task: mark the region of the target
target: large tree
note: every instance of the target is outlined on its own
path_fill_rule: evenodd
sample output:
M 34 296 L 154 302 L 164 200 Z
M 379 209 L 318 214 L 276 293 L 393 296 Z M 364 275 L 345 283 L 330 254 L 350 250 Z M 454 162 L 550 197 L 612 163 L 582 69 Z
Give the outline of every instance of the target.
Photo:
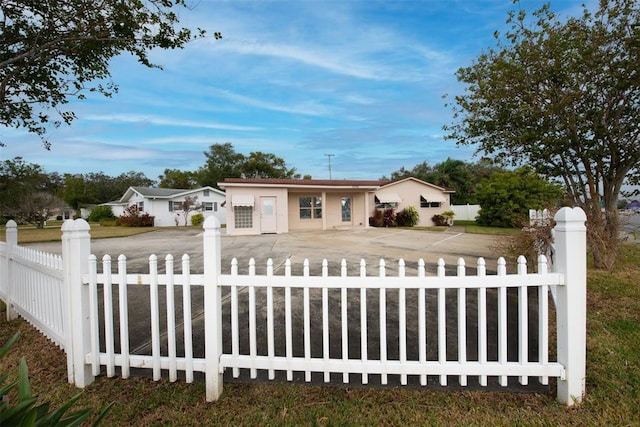
M 477 145 L 480 151 L 515 165 L 528 164 L 547 176 L 561 178 L 569 193 L 572 203 L 583 208 L 587 214 L 589 243 L 597 268 L 611 268 L 616 258 L 619 226 L 617 200 L 624 181 L 637 182 L 640 177 L 640 125 L 640 11 L 636 0 L 601 0 L 597 11 L 591 13 L 585 6 L 580 17 L 559 20 L 547 4 L 529 16 L 523 11 L 509 14 L 510 30 L 503 36 L 496 34 L 497 46 L 480 55 L 472 65 L 457 70 L 457 78 L 466 85 L 464 94 L 456 96 L 453 106 L 455 122 L 446 128 L 449 137 L 461 144 Z
M 236 152 L 232 144 L 227 142 L 223 144 L 215 144 L 210 146 L 209 151 L 204 153 L 206 157 L 206 163 L 196 173 L 197 181 L 200 186 L 212 186 L 218 188 L 217 184 L 227 178 L 296 178 L 300 175 L 295 174 L 295 168 L 288 168 L 284 159 L 271 153 L 257 152 L 252 152 L 247 156 Z
M 62 109 L 70 98 L 82 98 L 87 91 L 96 91 L 108 96 L 117 88 L 110 80 L 109 61 L 114 57 L 125 52 L 134 56 L 142 64 L 148 67 L 159 67 L 149 61 L 148 52 L 155 48 L 170 49 L 183 47 L 191 39 L 205 35 L 201 29 L 196 32 L 178 26 L 178 9 L 189 5 L 185 0 L 8 0 L 0 0 L 0 110 L 0 125 L 25 129 L 41 136 L 46 147 L 50 145 L 44 137 L 49 125 L 69 124 L 75 117 L 74 112 Z M 220 38 L 220 33 L 214 33 L 216 38 Z
M 52 214 L 55 209 L 62 209 L 66 204 L 52 193 L 50 177 L 39 165 L 26 162 L 19 156 L 13 159 L 0 162 L 0 215 L 6 218 L 13 218 L 21 222 L 31 222 L 42 228 L 45 222 Z

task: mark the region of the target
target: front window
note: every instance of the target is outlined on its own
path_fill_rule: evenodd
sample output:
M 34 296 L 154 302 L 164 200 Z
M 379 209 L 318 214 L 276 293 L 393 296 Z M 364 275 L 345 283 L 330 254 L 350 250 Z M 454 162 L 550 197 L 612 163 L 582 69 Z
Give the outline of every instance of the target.
M 182 211 L 183 209 L 183 203 L 178 201 L 169 201 L 169 211 Z
M 397 210 L 398 206 L 398 202 L 381 202 L 379 198 L 376 195 L 375 200 L 375 205 L 376 209 L 385 210 L 391 209 L 396 210 Z
M 137 203 L 138 207 L 138 210 L 139 212 L 143 212 L 144 210 L 144 203 L 145 202 L 141 201 Z
M 203 202 L 202 205 L 204 211 L 217 211 L 217 202 Z
M 420 207 L 423 208 L 440 208 L 441 206 L 441 202 L 431 202 L 427 200 L 422 196 L 420 198 Z
M 235 228 L 253 228 L 253 208 L 250 206 L 234 206 L 234 224 Z
M 322 197 L 299 197 L 299 205 L 300 219 L 317 219 L 322 218 Z

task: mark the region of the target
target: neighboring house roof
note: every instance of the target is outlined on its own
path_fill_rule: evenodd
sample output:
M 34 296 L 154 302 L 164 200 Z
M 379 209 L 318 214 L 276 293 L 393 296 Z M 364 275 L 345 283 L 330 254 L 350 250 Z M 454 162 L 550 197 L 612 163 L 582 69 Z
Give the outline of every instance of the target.
M 192 189 L 172 189 L 148 187 L 129 187 L 129 188 L 122 197 L 119 202 L 122 203 L 128 200 L 136 193 L 146 198 L 153 199 L 170 199 L 181 196 L 186 196 L 190 194 L 199 192 L 204 190 L 208 190 L 217 193 L 222 196 L 224 196 L 224 192 L 209 186 Z
M 287 179 L 265 178 L 251 178 L 247 179 L 239 178 L 225 178 L 224 182 L 217 184 L 221 187 L 237 187 L 242 186 L 261 187 L 314 188 L 354 188 L 371 190 L 375 190 L 388 181 L 370 180 L 324 180 L 302 179 Z
M 407 181 L 414 181 L 433 188 L 441 191 L 445 193 L 455 193 L 455 190 L 449 188 L 441 187 L 431 183 L 426 182 L 414 177 L 408 177 L 398 180 L 399 181 L 388 182 L 381 184 L 381 189 L 383 189 L 397 185 Z

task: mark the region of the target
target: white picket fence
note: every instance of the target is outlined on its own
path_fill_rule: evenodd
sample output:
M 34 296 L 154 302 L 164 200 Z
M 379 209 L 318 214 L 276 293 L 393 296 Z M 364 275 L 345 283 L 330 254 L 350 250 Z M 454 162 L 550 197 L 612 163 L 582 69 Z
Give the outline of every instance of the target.
M 182 256 L 180 272 L 175 272 L 173 256 L 165 258 L 164 273 L 159 274 L 157 256 L 149 256 L 149 273 L 128 273 L 125 256 L 120 256 L 114 273 L 110 256 L 97 260 L 90 252 L 89 226 L 84 220 L 68 221 L 63 225 L 63 269 L 32 267 L 33 275 L 25 279 L 16 280 L 17 263 L 24 263 L 15 251 L 17 246 L 12 223 L 7 225 L 7 242 L 2 251 L 0 295 L 8 304 L 8 315 L 21 314 L 67 351 L 69 380 L 81 388 L 91 383 L 104 366 L 107 375 L 129 377 L 131 368 L 151 369 L 155 380 L 160 380 L 163 370 L 175 382 L 181 372 L 190 383 L 196 371 L 205 373 L 207 401 L 218 399 L 223 389 L 223 371 L 229 367 L 236 378 L 244 371 L 253 379 L 262 371 L 272 380 L 280 371 L 290 382 L 298 372 L 309 382 L 317 372 L 326 383 L 337 373 L 344 383 L 369 383 L 371 376 L 384 385 L 391 375 L 405 385 L 411 378 L 426 386 L 431 376 L 444 386 L 452 376 L 464 387 L 471 376 L 482 386 L 493 377 L 505 387 L 511 377 L 526 385 L 531 378 L 547 385 L 549 376 L 557 378 L 557 399 L 568 405 L 581 401 L 585 390 L 586 330 L 586 235 L 584 211 L 565 207 L 556 214 L 555 272 L 549 272 L 544 256 L 539 259 L 536 272 L 528 272 L 524 258 L 519 259 L 516 273 L 508 275 L 503 258 L 498 259 L 497 274 L 487 274 L 484 258 L 477 259 L 477 274 L 469 275 L 463 260 L 458 261 L 457 274 L 447 277 L 442 259 L 429 271 L 420 259 L 415 277 L 406 276 L 403 259 L 399 262 L 397 276 L 387 276 L 384 260 L 372 276 L 363 261 L 356 276 L 348 276 L 346 262 L 342 263 L 340 276 L 329 276 L 326 260 L 320 276 L 309 275 L 309 261 L 305 261 L 302 276 L 293 276 L 291 263 L 286 262 L 283 276 L 274 274 L 273 261 L 269 261 L 264 275 L 257 275 L 255 263 L 250 263 L 247 274 L 240 274 L 237 262 L 232 263 L 229 274 L 222 274 L 219 223 L 213 217 L 206 220 L 203 233 L 204 274 L 191 274 L 189 256 Z M 131 286 L 148 287 L 151 345 L 150 354 L 135 354 L 130 349 L 128 298 Z M 517 358 L 508 358 L 508 291 L 511 287 L 517 291 Z M 193 357 L 193 308 L 204 313 L 204 356 Z M 468 348 L 469 301 L 473 301 L 475 329 L 477 348 Z M 549 289 L 555 289 L 556 331 L 549 331 Z M 535 295 L 537 325 L 530 324 L 530 295 Z M 549 336 L 556 335 L 556 360 L 549 360 Z M 63 284 L 46 285 L 39 275 L 62 277 Z M 60 301 L 60 309 L 51 309 L 37 296 Z M 27 282 L 43 283 L 18 297 L 18 288 L 31 286 Z M 537 353 L 531 358 L 530 335 L 537 336 Z M 193 289 L 203 288 L 203 298 L 192 298 Z M 230 326 L 227 335 L 223 331 L 224 321 Z M 446 301 L 454 292 L 453 305 Z M 494 323 L 495 337 L 488 332 Z M 436 355 L 429 355 L 429 348 L 436 349 Z M 494 340 L 498 349 L 488 349 Z

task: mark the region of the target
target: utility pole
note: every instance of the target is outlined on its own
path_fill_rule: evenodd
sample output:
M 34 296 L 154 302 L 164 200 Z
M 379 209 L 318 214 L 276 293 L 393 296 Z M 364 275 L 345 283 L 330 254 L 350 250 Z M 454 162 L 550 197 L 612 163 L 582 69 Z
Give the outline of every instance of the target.
M 335 154 L 323 154 L 328 157 L 329 176 L 329 179 L 332 180 L 331 167 L 331 157 L 335 156 Z

